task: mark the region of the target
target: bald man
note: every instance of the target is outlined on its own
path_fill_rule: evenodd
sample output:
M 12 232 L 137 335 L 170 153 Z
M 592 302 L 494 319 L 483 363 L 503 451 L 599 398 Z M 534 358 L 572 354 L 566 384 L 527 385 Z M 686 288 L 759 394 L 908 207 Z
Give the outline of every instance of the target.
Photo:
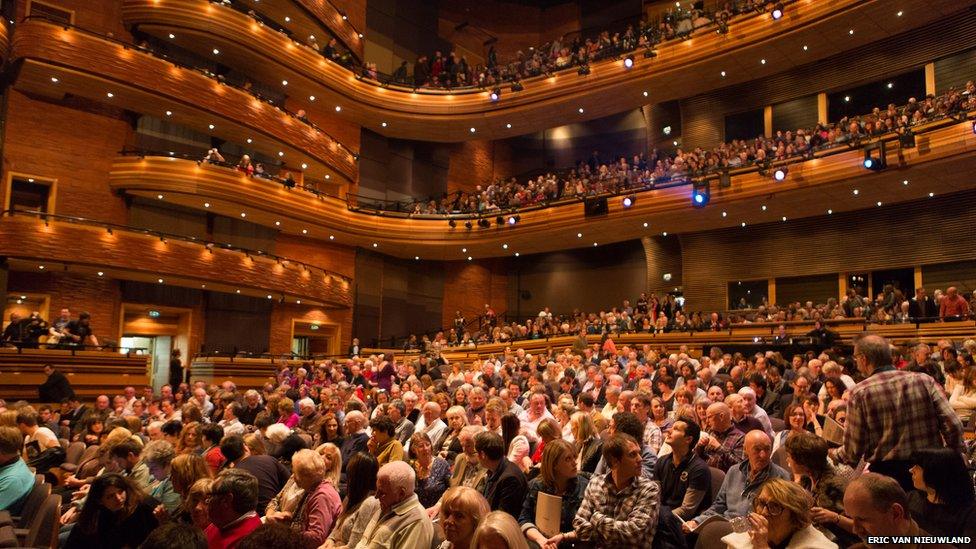
M 719 515 L 727 519 L 749 515 L 752 510 L 753 500 L 760 490 L 763 483 L 772 478 L 780 478 L 788 481 L 792 480 L 789 472 L 771 462 L 772 443 L 770 438 L 762 431 L 754 430 L 746 435 L 744 444 L 746 460 L 730 468 L 727 473 L 723 483 L 711 506 L 699 516 L 683 525 L 683 529 L 687 532 L 694 530 L 698 524 L 712 516 Z M 708 412 L 712 410 L 710 405 Z
M 710 466 L 725 471 L 744 460 L 743 452 L 744 434 L 733 425 L 731 409 L 724 403 L 720 402 L 711 404 L 706 411 L 707 432 L 702 433 L 699 441 L 695 449 L 698 454 Z
M 908 508 L 908 498 L 905 492 L 894 479 L 875 473 L 865 473 L 850 483 L 844 494 L 844 515 L 838 517 L 845 529 L 852 530 L 854 534 L 863 538 L 878 536 L 929 536 L 911 517 Z M 948 545 L 928 545 L 932 547 L 952 547 Z M 964 531 L 953 534 L 965 535 Z

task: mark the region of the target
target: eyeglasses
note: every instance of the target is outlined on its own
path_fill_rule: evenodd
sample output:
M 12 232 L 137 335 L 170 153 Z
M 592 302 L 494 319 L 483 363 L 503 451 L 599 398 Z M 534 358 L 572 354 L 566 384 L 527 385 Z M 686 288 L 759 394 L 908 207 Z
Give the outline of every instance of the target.
M 769 500 L 761 500 L 757 498 L 754 503 L 754 508 L 759 514 L 764 512 L 770 516 L 778 516 L 783 512 L 784 508 L 779 503 Z

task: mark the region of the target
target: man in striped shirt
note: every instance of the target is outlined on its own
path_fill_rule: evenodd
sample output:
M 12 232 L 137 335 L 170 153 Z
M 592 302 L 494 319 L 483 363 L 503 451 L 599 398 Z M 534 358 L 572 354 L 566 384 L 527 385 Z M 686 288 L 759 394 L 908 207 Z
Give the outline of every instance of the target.
M 927 374 L 899 371 L 893 368 L 890 345 L 883 337 L 868 334 L 856 341 L 854 348 L 854 357 L 858 370 L 867 377 L 851 391 L 843 446 L 836 451 L 836 458 L 852 465 L 858 464 L 862 459 L 869 463 L 870 471 L 893 477 L 906 490 L 913 489 L 909 468 L 911 455 L 917 450 L 945 447 L 962 452 L 962 424 L 935 381 Z

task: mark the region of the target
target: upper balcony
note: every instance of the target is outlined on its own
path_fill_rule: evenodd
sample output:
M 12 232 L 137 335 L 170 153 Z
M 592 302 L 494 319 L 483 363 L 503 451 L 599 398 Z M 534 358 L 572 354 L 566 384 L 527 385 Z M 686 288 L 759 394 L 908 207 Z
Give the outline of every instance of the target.
M 526 254 L 617 242 L 659 234 L 690 232 L 730 227 L 783 222 L 946 194 L 976 187 L 976 182 L 967 176 L 976 166 L 976 138 L 971 117 L 944 118 L 915 128 L 916 147 L 900 147 L 896 136 L 886 135 L 888 169 L 876 173 L 862 167 L 862 147 L 838 146 L 810 158 L 789 160 L 786 179 L 777 182 L 771 176 L 778 163 L 767 169 L 755 166 L 730 172 L 728 186 L 719 184 L 718 175 L 707 177 L 712 196 L 706 208 L 691 207 L 691 182 L 633 192 L 634 203 L 628 209 L 618 200 L 610 200 L 608 216 L 586 217 L 581 201 L 519 211 L 517 224 L 495 223 L 494 213 L 488 217 L 489 227 L 465 227 L 463 218 L 450 227 L 445 216 L 382 216 L 360 211 L 343 199 L 287 188 L 271 181 L 246 177 L 234 170 L 164 157 L 118 157 L 113 166 L 110 184 L 117 192 L 153 198 L 164 193 L 166 201 L 230 216 L 246 215 L 248 220 L 295 235 L 334 240 L 338 243 L 374 249 L 395 256 L 431 260 L 457 260 Z
M 222 63 L 249 69 L 259 81 L 276 82 L 286 78 L 293 97 L 311 97 L 337 107 L 347 119 L 391 137 L 448 142 L 512 137 L 572 121 L 589 120 L 648 104 L 695 95 L 706 91 L 753 80 L 816 61 L 919 27 L 967 8 L 976 1 L 931 0 L 868 1 L 844 0 L 825 2 L 802 0 L 789 4 L 784 17 L 775 22 L 767 15 L 743 15 L 731 21 L 724 35 L 707 26 L 686 40 L 665 42 L 655 47 L 656 57 L 648 58 L 635 51 L 633 68 L 625 69 L 620 59 L 608 59 L 591 64 L 589 75 L 580 75 L 573 69 L 521 81 L 524 89 L 516 92 L 504 86 L 500 101 L 489 101 L 489 90 L 428 91 L 382 85 L 331 62 L 314 49 L 266 26 L 244 13 L 204 0 L 123 0 L 123 14 L 126 22 L 162 39 L 172 40 L 205 56 L 218 49 Z
M 17 26 L 10 58 L 20 64 L 14 86 L 21 91 L 59 99 L 70 94 L 174 122 L 208 135 L 243 144 L 269 156 L 281 159 L 291 170 L 304 171 L 305 177 L 350 183 L 355 182 L 358 174 L 355 153 L 323 130 L 240 89 L 229 86 L 201 71 L 185 67 L 129 44 L 74 27 L 60 25 L 43 19 L 31 18 Z

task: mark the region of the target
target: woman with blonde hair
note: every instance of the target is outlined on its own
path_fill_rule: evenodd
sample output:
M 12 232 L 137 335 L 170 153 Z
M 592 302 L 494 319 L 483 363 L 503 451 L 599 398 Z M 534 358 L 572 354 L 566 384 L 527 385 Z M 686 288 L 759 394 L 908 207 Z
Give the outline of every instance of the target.
M 529 549 L 525 538 L 520 532 L 518 524 L 512 516 L 503 511 L 495 511 L 488 514 L 475 531 L 474 536 L 470 545 L 471 549 Z
M 213 478 L 207 477 L 198 480 L 191 486 L 182 506 L 183 513 L 177 517 L 181 523 L 194 526 L 201 529 L 205 529 L 210 524 L 209 511 L 209 500 L 211 493 L 211 488 L 214 481 Z
M 335 486 L 339 486 L 339 482 L 341 467 L 341 454 L 340 450 L 335 444 L 329 443 L 325 443 L 318 446 L 315 450 L 325 459 L 325 480 L 329 481 Z
M 812 525 L 811 509 L 814 502 L 812 496 L 797 484 L 783 479 L 774 478 L 763 484 L 753 503 L 753 511 L 746 517 L 751 527 L 751 531 L 747 533 L 734 533 L 726 535 L 722 539 L 729 549 L 766 549 L 770 547 L 779 547 L 787 549 L 836 549 L 838 546 Z
M 473 546 L 472 541 L 475 531 L 484 518 L 491 512 L 487 501 L 481 493 L 469 487 L 463 486 L 456 486 L 446 491 L 442 497 L 439 516 L 445 535 L 445 540 L 438 549 L 469 549 Z
M 306 546 L 317 547 L 325 542 L 342 510 L 341 500 L 335 486 L 325 478 L 326 467 L 324 458 L 315 451 L 308 449 L 301 449 L 292 456 L 293 478 L 296 486 L 302 489 L 305 493 L 293 514 L 289 516 L 291 522 L 301 534 Z
M 176 448 L 177 454 L 185 454 L 192 453 L 199 454 L 201 450 L 201 440 L 200 423 L 193 421 L 183 425 Z
M 184 524 L 190 524 L 194 522 L 193 511 L 197 502 L 191 502 L 190 493 L 197 482 L 202 479 L 212 480 L 212 474 L 204 459 L 200 456 L 195 454 L 180 454 L 174 457 L 170 465 L 170 481 L 174 490 L 182 497 L 182 505 L 174 511 L 173 518 Z M 157 517 L 163 521 L 166 517 L 157 511 Z
M 577 473 L 577 451 L 574 445 L 562 439 L 555 439 L 546 444 L 539 475 L 528 483 L 528 490 L 518 522 L 527 539 L 542 547 L 550 540 L 555 544 L 565 541 L 575 540 L 573 521 L 577 509 L 581 506 L 588 483 L 588 478 Z M 562 498 L 559 532 L 554 533 L 549 537 L 542 533 L 534 523 L 540 492 Z
M 576 466 L 578 470 L 593 473 L 600 459 L 602 444 L 591 416 L 584 412 L 576 412 L 571 418 L 570 423 L 576 447 Z
M 257 433 L 250 433 L 245 435 L 243 440 L 251 455 L 266 455 L 267 451 L 262 437 Z
M 441 437 L 440 441 L 432 441 L 433 447 L 439 456 L 450 462 L 462 451 L 460 444 L 459 436 L 462 429 L 468 425 L 467 414 L 466 410 L 460 406 L 453 406 L 447 410 L 446 416 L 448 428 Z

